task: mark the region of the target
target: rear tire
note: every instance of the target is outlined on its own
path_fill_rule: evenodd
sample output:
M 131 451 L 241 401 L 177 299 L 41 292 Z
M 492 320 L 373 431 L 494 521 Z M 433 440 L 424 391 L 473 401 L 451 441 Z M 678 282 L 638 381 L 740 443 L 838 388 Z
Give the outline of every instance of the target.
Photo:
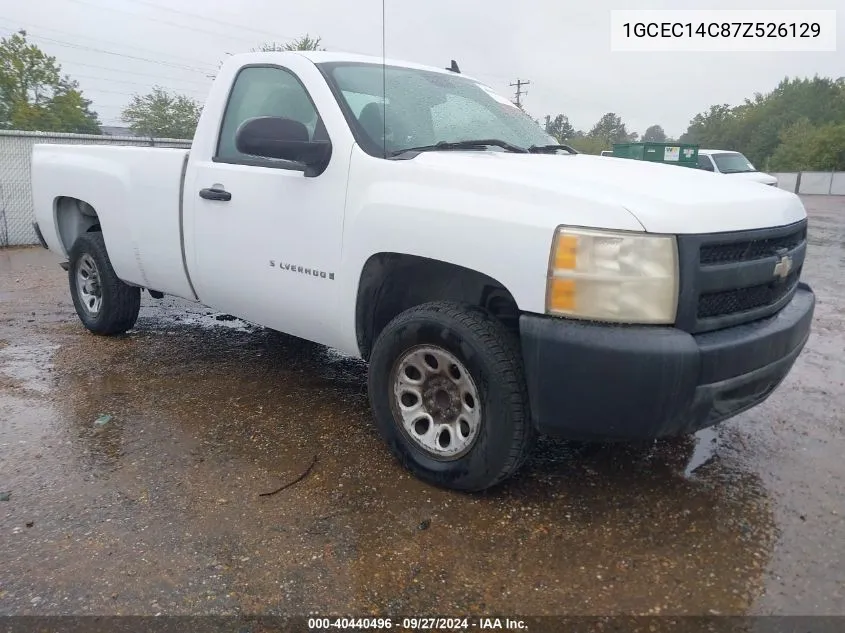
M 79 236 L 70 250 L 68 271 L 70 290 L 76 312 L 85 327 L 94 334 L 105 335 L 121 334 L 134 327 L 140 308 L 140 288 L 127 285 L 117 277 L 108 257 L 102 232 L 89 232 Z
M 531 424 L 521 354 L 514 336 L 491 314 L 475 306 L 446 302 L 434 302 L 414 307 L 399 315 L 384 328 L 373 347 L 369 369 L 369 395 L 377 427 L 393 453 L 403 465 L 421 479 L 439 486 L 466 491 L 480 491 L 498 484 L 515 473 L 524 462 L 533 444 L 534 432 Z

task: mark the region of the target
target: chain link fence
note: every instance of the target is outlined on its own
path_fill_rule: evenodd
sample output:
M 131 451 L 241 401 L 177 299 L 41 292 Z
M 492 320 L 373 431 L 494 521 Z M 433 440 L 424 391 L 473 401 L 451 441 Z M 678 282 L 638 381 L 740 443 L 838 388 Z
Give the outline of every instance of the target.
M 0 130 L 0 247 L 15 245 L 37 244 L 37 237 L 32 227 L 34 219 L 31 185 L 31 158 L 33 145 L 37 143 L 82 144 L 94 144 L 167 147 L 190 149 L 191 141 L 182 139 L 155 139 L 147 138 L 68 134 Z

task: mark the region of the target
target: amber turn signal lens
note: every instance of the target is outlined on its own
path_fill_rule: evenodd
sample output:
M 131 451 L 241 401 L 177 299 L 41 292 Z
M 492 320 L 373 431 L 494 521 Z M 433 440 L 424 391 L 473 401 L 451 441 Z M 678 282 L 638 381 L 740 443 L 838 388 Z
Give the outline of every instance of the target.
M 576 268 L 577 262 L 577 257 L 578 237 L 574 235 L 559 234 L 558 236 L 554 260 L 554 269 L 572 270 Z
M 550 282 L 549 296 L 548 303 L 550 309 L 557 311 L 574 311 L 576 308 L 575 302 L 576 286 L 576 281 L 571 279 L 553 278 Z

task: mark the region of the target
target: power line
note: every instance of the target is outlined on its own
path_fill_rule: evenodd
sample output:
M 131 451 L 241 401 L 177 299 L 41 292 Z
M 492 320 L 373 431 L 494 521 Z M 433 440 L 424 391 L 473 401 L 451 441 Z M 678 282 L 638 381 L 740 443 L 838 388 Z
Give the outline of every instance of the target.
M 128 81 L 116 80 L 108 78 L 85 75 L 74 74 L 73 79 L 81 78 L 90 80 L 105 81 L 111 84 L 115 83 L 132 85 L 142 87 L 149 89 L 153 86 L 149 84 Z M 197 94 L 207 94 L 208 90 L 190 89 L 180 89 L 176 92 L 191 92 Z M 90 91 L 111 92 L 111 91 L 94 88 Z
M 35 28 L 39 31 L 45 31 L 75 38 L 81 38 L 86 40 L 90 40 L 97 44 L 115 45 L 140 51 L 146 53 L 151 53 L 154 55 L 159 55 L 160 51 L 148 49 L 113 41 L 94 38 L 76 33 L 50 28 L 27 22 L 28 26 L 20 27 L 20 23 L 4 17 L 0 20 L 9 24 L 16 25 L 26 31 L 29 37 L 31 28 Z M 203 64 L 211 66 L 208 62 L 190 58 L 179 58 L 173 55 L 174 59 L 179 59 L 193 63 Z M 32 37 L 38 37 L 36 34 Z
M 279 39 L 296 40 L 299 36 L 288 35 L 247 26 L 213 18 L 192 12 L 176 9 L 168 7 L 144 0 L 132 0 L 134 3 L 186 16 L 194 20 L 198 19 L 223 26 L 229 29 L 233 28 L 251 32 L 276 40 Z M 373 55 L 373 53 L 367 53 L 350 49 L 346 47 L 336 49 L 345 52 L 366 55 Z M 335 47 L 329 46 L 328 50 L 335 50 Z M 86 0 L 72 0 L 83 2 Z M 173 24 L 168 21 L 163 23 Z
M 136 93 L 131 93 L 127 92 L 96 88 L 91 88 L 84 91 L 86 94 L 91 93 L 102 93 L 119 95 L 130 98 L 135 96 Z
M 219 24 L 228 28 L 234 28 L 252 32 L 272 38 L 297 39 L 292 36 L 258 29 L 213 18 L 190 12 L 164 6 L 143 0 L 133 0 L 133 3 L 142 5 L 162 10 L 189 17 L 193 19 L 200 19 L 212 23 Z
M 133 75 L 149 77 L 164 80 L 168 80 L 177 81 L 183 83 L 191 83 L 208 87 L 210 82 L 204 81 L 165 76 L 155 73 L 147 73 L 135 71 L 131 71 L 110 67 L 73 61 L 64 61 L 61 66 L 69 65 L 72 66 L 82 66 L 120 73 L 122 75 Z M 72 76 L 76 76 L 74 72 Z
M 165 80 L 169 80 L 178 81 L 184 83 L 191 83 L 204 86 L 208 86 L 208 82 L 200 80 L 169 76 L 158 73 L 147 73 L 139 71 L 133 71 L 122 68 L 118 68 L 64 59 L 59 66 L 80 66 L 99 69 L 118 73 L 122 75 L 132 75 L 150 77 Z M 209 71 L 202 69 L 193 69 L 189 67 L 179 67 L 178 70 L 183 70 L 194 73 L 200 73 L 204 75 Z M 37 39 L 49 39 L 42 36 L 34 35 L 27 31 L 27 37 Z M 7 30 L 3 35 L 11 35 L 18 31 Z M 168 63 L 163 61 L 156 60 L 153 62 L 157 64 Z M 111 52 L 108 54 L 120 55 L 119 53 Z M 62 45 L 70 45 L 70 43 Z
M 527 94 L 527 91 L 522 91 L 522 86 L 529 85 L 531 82 L 528 80 L 524 81 L 517 79 L 515 83 L 510 83 L 509 86 L 516 87 L 515 98 L 515 102 L 516 106 L 520 108 L 522 107 L 521 100 L 522 95 Z
M 212 69 L 205 69 L 159 60 L 141 57 L 110 51 L 105 49 L 77 44 L 43 36 L 32 35 L 31 38 L 47 41 L 58 45 L 82 50 L 86 50 L 119 57 L 161 65 L 203 73 L 207 73 Z
M 100 5 L 82 0 L 67 0 L 69 1 L 103 10 L 109 11 L 164 24 L 184 30 L 188 30 L 209 35 L 220 38 L 221 37 L 236 40 L 253 42 L 253 40 L 224 33 L 197 28 L 178 23 L 165 20 L 142 14 L 124 10 L 113 7 Z

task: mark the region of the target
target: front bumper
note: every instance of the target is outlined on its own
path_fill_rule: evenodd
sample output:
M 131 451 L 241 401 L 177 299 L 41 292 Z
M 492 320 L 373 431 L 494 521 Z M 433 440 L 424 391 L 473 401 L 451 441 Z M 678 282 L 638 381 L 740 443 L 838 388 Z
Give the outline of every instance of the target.
M 750 323 L 696 335 L 671 327 L 649 327 L 600 324 L 523 314 L 520 319 L 522 347 L 533 423 L 540 432 L 575 439 L 646 439 L 690 433 L 727 419 L 765 400 L 785 377 L 804 346 L 809 335 L 816 300 L 810 287 L 801 283 L 791 302 L 775 315 Z

